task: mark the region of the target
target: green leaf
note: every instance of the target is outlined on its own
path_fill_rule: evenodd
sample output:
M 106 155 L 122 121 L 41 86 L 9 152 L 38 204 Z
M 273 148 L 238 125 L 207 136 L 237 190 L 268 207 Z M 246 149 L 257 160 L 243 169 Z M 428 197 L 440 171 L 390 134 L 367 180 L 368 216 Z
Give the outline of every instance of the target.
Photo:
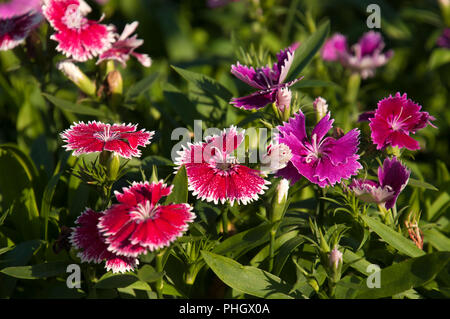
M 1 272 L 9 276 L 20 279 L 29 279 L 31 280 L 36 279 L 40 279 L 50 277 L 54 277 L 66 273 L 68 262 L 48 262 L 50 263 L 36 264 L 38 265 L 23 266 L 9 267 L 5 268 L 0 271 Z
M 450 62 L 450 50 L 443 48 L 437 48 L 432 52 L 428 65 L 429 69 L 432 70 Z
M 139 281 L 139 279 L 134 273 L 120 274 L 116 274 L 109 272 L 108 272 L 100 278 L 98 282 L 96 283 L 95 288 L 105 289 L 124 288 L 125 288 L 135 283 L 135 282 Z
M 211 94 L 219 97 L 223 99 L 224 101 L 229 102 L 232 97 L 232 93 L 226 88 L 221 84 L 215 80 L 205 75 L 197 73 L 180 68 L 174 66 L 170 66 L 186 80 L 192 83 L 202 90 Z
M 450 251 L 450 239 L 436 229 L 429 229 L 423 231 L 424 237 L 425 242 L 428 242 L 439 251 Z
M 76 104 L 66 100 L 61 99 L 45 93 L 42 93 L 44 97 L 45 97 L 53 104 L 57 107 L 64 111 L 77 114 L 88 115 L 98 117 L 105 117 L 105 112 L 101 110 L 97 109 L 84 105 L 80 104 Z
M 178 172 L 174 178 L 173 183 L 174 187 L 171 193 L 167 198 L 165 202 L 165 206 L 171 203 L 179 204 L 180 203 L 187 203 L 188 199 L 188 182 L 187 178 L 186 169 L 184 165 L 178 170 Z
M 330 26 L 329 20 L 327 21 L 318 28 L 316 32 L 306 39 L 295 52 L 294 59 L 291 67 L 291 71 L 287 81 L 285 82 L 291 81 L 298 77 L 299 77 L 300 73 L 309 63 L 320 49 L 327 37 L 329 32 Z
M 222 242 L 213 249 L 213 252 L 217 254 L 226 255 L 232 258 L 236 258 L 248 251 L 265 243 L 269 241 L 269 232 L 273 224 L 264 224 L 239 233 L 228 238 Z
M 438 189 L 434 186 L 430 184 L 416 179 L 410 178 L 408 184 L 409 186 L 422 188 L 431 190 L 436 191 L 438 191 Z
M 426 254 L 420 249 L 411 241 L 389 227 L 383 224 L 377 220 L 367 216 L 362 215 L 361 218 L 367 223 L 369 227 L 379 235 L 383 240 L 396 249 L 400 252 L 411 257 L 417 257 Z
M 442 192 L 439 196 L 427 210 L 427 219 L 431 221 L 434 221 L 445 212 L 445 207 L 450 201 L 450 195 L 446 192 Z
M 158 78 L 159 74 L 157 73 L 153 73 L 148 76 L 144 78 L 129 88 L 125 96 L 125 101 L 131 101 L 135 99 L 141 95 L 143 93 L 148 90 L 154 81 Z
M 343 257 L 345 264 L 347 264 L 351 267 L 359 271 L 360 273 L 368 275 L 371 273 L 367 272 L 367 267 L 372 264 L 363 257 L 359 256 L 351 251 L 347 249 L 344 252 Z
M 202 251 L 202 255 L 205 261 L 217 276 L 227 285 L 244 293 L 262 298 L 275 299 L 290 299 L 294 298 L 290 294 L 292 287 L 278 277 L 260 269 L 249 266 L 244 266 L 229 258 L 215 254 L 210 252 Z
M 44 239 L 47 240 L 49 215 L 51 207 L 52 200 L 57 186 L 62 174 L 63 174 L 66 161 L 68 157 L 68 153 L 65 153 L 63 160 L 59 162 L 52 177 L 46 187 L 43 195 L 41 207 L 41 216 L 44 217 Z
M 142 281 L 152 283 L 150 282 L 155 282 L 160 279 L 164 276 L 164 272 L 156 272 L 152 266 L 148 265 L 144 265 L 143 267 L 139 269 L 137 274 L 138 278 Z
M 361 284 L 357 292 L 356 298 L 366 299 L 371 298 L 385 298 L 420 286 L 434 279 L 437 274 L 447 266 L 450 260 L 450 252 L 439 252 L 409 259 L 380 270 L 380 288 L 368 288 L 365 279 Z
M 279 251 L 274 264 L 274 269 L 273 273 L 276 275 L 280 274 L 286 262 L 290 255 L 294 252 L 297 247 L 301 245 L 304 241 L 304 239 L 300 237 L 294 237 L 289 240 L 282 245 L 279 249 Z
M 40 224 L 39 223 L 39 212 L 36 200 L 34 186 L 34 182 L 37 178 L 36 170 L 29 157 L 18 149 L 10 145 L 0 145 L 0 187 L 2 198 L 0 205 L 4 211 L 12 207 L 7 219 L 12 222 L 17 231 L 21 233 L 24 239 L 33 239 L 39 237 Z

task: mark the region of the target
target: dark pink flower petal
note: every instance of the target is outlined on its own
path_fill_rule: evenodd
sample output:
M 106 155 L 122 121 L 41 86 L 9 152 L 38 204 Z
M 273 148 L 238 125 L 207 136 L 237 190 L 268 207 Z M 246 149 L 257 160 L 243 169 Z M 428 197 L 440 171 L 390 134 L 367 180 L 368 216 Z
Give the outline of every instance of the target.
M 73 155 L 77 156 L 83 154 L 95 152 L 100 152 L 104 150 L 114 152 L 125 158 L 137 157 L 141 157 L 141 151 L 137 148 L 140 146 L 144 147 L 149 144 L 155 132 L 148 132 L 144 130 L 136 131 L 138 126 L 134 125 L 116 124 L 112 125 L 94 121 L 86 123 L 80 122 L 73 125 L 67 130 L 60 134 L 63 139 L 67 144 L 63 146 L 68 150 L 74 150 Z
M 239 108 L 246 109 L 244 110 L 259 109 L 265 107 L 266 105 L 274 102 L 276 98 L 276 90 L 268 90 L 264 91 L 259 91 L 252 94 L 248 96 L 237 98 L 233 98 L 230 103 Z
M 268 80 L 264 80 L 271 71 L 271 69 L 267 67 L 260 68 L 256 70 L 252 67 L 245 66 L 237 62 L 237 65 L 232 65 L 231 69 L 231 73 L 239 79 L 244 82 L 253 87 L 261 90 L 265 90 L 269 87 L 268 84 Z M 259 75 L 262 74 L 263 76 Z
M 383 163 L 383 167 L 378 168 L 378 176 L 381 187 L 389 186 L 394 192 L 393 197 L 387 201 L 385 205 L 386 209 L 389 209 L 393 207 L 400 193 L 406 186 L 409 180 L 410 175 L 410 171 L 395 157 L 391 158 L 393 159 L 386 158 Z
M 365 202 L 370 203 L 382 204 L 389 200 L 393 198 L 394 192 L 390 186 L 381 187 L 378 183 L 370 180 L 353 180 L 349 187 L 355 194 L 359 199 Z
M 123 188 L 122 193 L 118 192 L 115 193 L 117 199 L 120 203 L 112 205 L 104 214 L 100 220 L 98 227 L 101 233 L 105 236 L 108 246 L 108 250 L 120 256 L 136 257 L 141 254 L 168 246 L 177 238 L 181 236 L 188 228 L 188 224 L 194 220 L 195 216 L 192 212 L 192 207 L 187 204 L 177 204 L 163 205 L 159 203 L 162 198 L 168 196 L 172 189 L 161 181 L 157 183 L 133 183 L 131 187 L 127 188 Z
M 285 168 L 283 168 L 277 171 L 276 175 L 288 180 L 289 180 L 291 185 L 295 184 L 302 176 L 299 172 L 297 168 L 292 164 L 292 161 L 289 161 Z
M 86 8 L 86 4 L 80 0 L 46 0 L 43 9 L 43 14 L 56 31 L 50 38 L 58 42 L 57 50 L 61 52 L 68 57 L 72 57 L 75 61 L 85 61 L 99 55 L 110 48 L 113 41 L 114 43 L 114 27 L 101 24 L 97 21 L 89 20 L 84 16 L 90 11 L 90 8 Z
M 104 214 L 96 212 L 91 209 L 86 209 L 78 218 L 76 221 L 77 227 L 74 227 L 70 240 L 73 246 L 80 250 L 78 254 L 82 262 L 99 263 L 106 259 L 106 264 L 105 266 L 108 271 L 111 270 L 115 273 L 118 272 L 124 272 L 134 270 L 139 262 L 137 259 L 133 258 L 118 256 L 108 250 L 105 241 L 105 237 L 102 236 L 97 227 L 99 220 Z
M 380 33 L 372 31 L 368 31 L 370 32 L 365 33 L 358 42 L 359 44 L 360 50 L 361 56 L 370 55 L 376 50 L 380 50 L 380 48 L 384 47 L 384 42 L 382 37 Z

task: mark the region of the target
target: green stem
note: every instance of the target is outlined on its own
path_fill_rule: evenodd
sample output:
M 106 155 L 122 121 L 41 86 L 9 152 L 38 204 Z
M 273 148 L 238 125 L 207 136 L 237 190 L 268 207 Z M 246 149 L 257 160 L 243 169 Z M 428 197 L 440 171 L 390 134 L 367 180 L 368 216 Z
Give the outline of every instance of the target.
M 269 256 L 269 262 L 268 271 L 271 272 L 272 272 L 274 263 L 274 261 L 275 243 L 277 228 L 274 224 L 270 232 L 270 237 Z
M 155 259 L 156 261 L 156 271 L 158 272 L 162 272 L 163 270 L 163 262 L 162 264 L 164 253 L 165 255 L 165 249 L 163 249 L 158 252 Z M 163 293 L 162 293 L 164 285 L 162 276 L 161 278 L 157 280 L 156 285 L 156 294 L 157 292 L 158 299 L 163 299 Z
M 227 205 L 224 209 L 222 213 L 222 225 L 224 237 L 228 235 L 228 223 L 229 225 L 228 216 L 228 209 L 229 211 L 228 203 Z

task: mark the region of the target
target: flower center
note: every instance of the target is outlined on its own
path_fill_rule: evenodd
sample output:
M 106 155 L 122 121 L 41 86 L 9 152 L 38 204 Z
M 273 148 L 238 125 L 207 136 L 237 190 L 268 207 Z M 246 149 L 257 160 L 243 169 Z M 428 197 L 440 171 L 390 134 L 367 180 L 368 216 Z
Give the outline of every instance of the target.
M 155 205 L 153 206 L 150 200 L 147 200 L 143 203 L 138 203 L 134 210 L 130 211 L 130 215 L 132 220 L 137 222 L 144 221 L 148 219 L 152 219 L 156 217 L 156 212 L 157 214 L 159 206 Z
M 404 125 L 404 122 L 411 118 L 411 115 L 401 120 L 400 119 L 402 115 L 403 109 L 403 107 L 401 107 L 400 113 L 397 115 L 393 114 L 388 122 L 391 126 L 392 130 L 396 131 L 402 129 Z
M 322 140 L 319 144 L 317 141 L 317 134 L 313 134 L 311 142 L 311 144 L 307 144 L 305 145 L 308 151 L 308 153 L 305 159 L 306 163 L 310 163 L 312 160 L 316 160 L 321 158 L 325 154 L 321 152 L 321 146 L 323 141 Z
M 103 132 L 98 132 L 94 134 L 94 137 L 104 142 L 108 142 L 110 141 L 119 139 L 119 133 L 117 132 L 111 131 L 111 127 L 108 125 L 104 127 Z
M 73 4 L 67 7 L 64 17 L 63 16 L 62 21 L 68 28 L 73 29 L 79 29 L 86 24 L 87 20 L 86 20 L 81 12 L 80 6 Z
M 256 77 L 257 81 L 262 82 L 264 82 L 268 88 L 271 88 L 274 84 L 271 77 L 266 75 L 266 74 L 263 69 L 257 69 L 256 72 Z M 269 71 L 272 73 L 272 70 Z
M 229 154 L 227 154 L 223 152 L 217 152 L 211 159 L 210 163 L 209 163 L 212 168 L 216 170 L 219 174 L 229 174 L 232 170 L 232 169 L 237 162 L 237 159 L 233 156 Z

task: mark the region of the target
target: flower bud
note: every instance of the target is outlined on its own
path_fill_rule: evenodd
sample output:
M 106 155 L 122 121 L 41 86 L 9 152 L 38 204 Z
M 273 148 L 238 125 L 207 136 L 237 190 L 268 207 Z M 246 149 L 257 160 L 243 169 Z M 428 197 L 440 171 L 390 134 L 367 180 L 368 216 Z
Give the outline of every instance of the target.
M 96 91 L 96 87 L 95 83 L 90 80 L 76 65 L 69 60 L 65 60 L 57 63 L 57 68 L 67 77 L 75 84 L 85 93 L 90 96 L 95 96 Z
M 318 122 L 327 114 L 328 110 L 328 105 L 326 100 L 321 97 L 317 97 L 313 103 L 313 107 L 316 113 L 317 121 Z
M 328 260 L 328 266 L 329 268 L 328 273 L 331 278 L 332 282 L 337 282 L 340 280 L 343 261 L 343 254 L 336 247 L 329 253 Z
M 281 116 L 281 120 L 286 121 L 289 119 L 291 111 L 290 108 L 291 101 L 292 97 L 292 93 L 289 89 L 288 87 L 284 87 L 277 90 L 276 99 L 276 103 L 275 103 Z
M 289 180 L 285 179 L 282 179 L 277 186 L 275 195 L 272 202 L 272 212 L 271 221 L 274 222 L 281 220 L 285 211 L 289 188 Z

